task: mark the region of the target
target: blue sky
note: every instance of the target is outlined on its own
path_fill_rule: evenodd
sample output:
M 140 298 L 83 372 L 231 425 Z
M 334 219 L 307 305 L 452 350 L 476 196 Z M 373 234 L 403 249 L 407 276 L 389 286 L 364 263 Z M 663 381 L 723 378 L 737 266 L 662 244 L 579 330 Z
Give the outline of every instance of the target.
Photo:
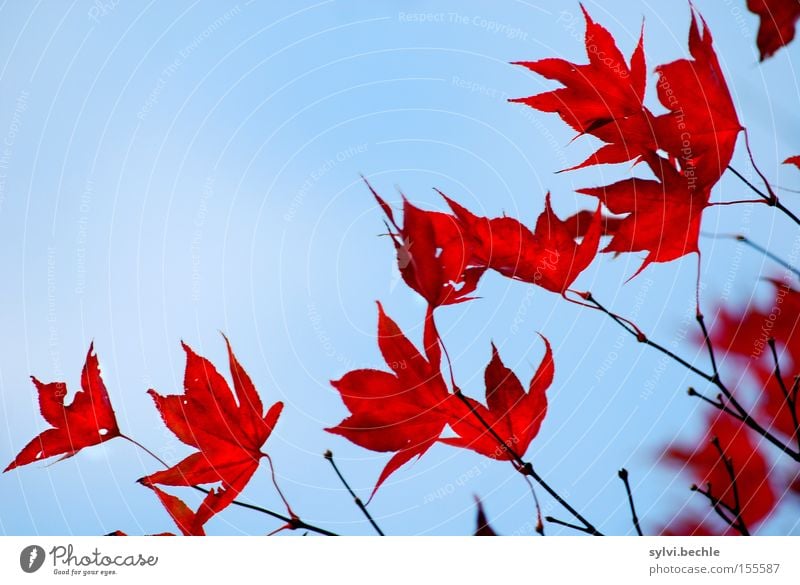
M 224 332 L 266 400 L 287 403 L 269 447 L 286 494 L 300 517 L 346 535 L 370 531 L 321 456 L 329 448 L 357 490 L 367 496 L 388 455 L 368 452 L 321 430 L 340 421 L 346 411 L 328 382 L 355 367 L 382 365 L 375 341 L 377 299 L 417 343 L 425 307 L 399 279 L 380 213 L 358 176 L 365 173 L 391 201 L 399 201 L 398 188 L 423 207 L 441 207 L 432 186 L 485 215 L 508 213 L 532 225 L 549 189 L 558 214 L 592 206 L 573 190 L 626 177 L 625 167 L 554 173 L 584 159 L 595 144 L 579 139 L 559 119 L 505 101 L 553 86 L 508 62 L 559 56 L 583 62 L 582 24 L 578 3 L 517 2 L 227 2 L 3 3 L 0 7 L 0 131 L 8 148 L 0 162 L 0 262 L 6 276 L 0 282 L 0 420 L 5 421 L 0 460 L 7 461 L 43 427 L 29 375 L 77 386 L 87 347 L 93 339 L 122 429 L 160 454 L 177 458 L 189 452 L 163 427 L 145 390 L 152 387 L 164 394 L 180 391 L 184 364 L 181 339 L 225 369 Z M 544 353 L 538 331 L 553 342 L 557 370 L 547 419 L 527 455 L 546 478 L 605 531 L 624 535 L 632 527 L 617 469 L 629 468 L 645 529 L 655 530 L 688 501 L 688 480 L 655 463 L 660 447 L 676 437 L 696 437 L 701 407 L 684 394 L 698 379 L 627 337 L 599 314 L 569 305 L 549 292 L 487 274 L 475 302 L 440 310 L 441 327 L 463 388 L 479 397 L 491 340 L 522 379 L 527 381 Z M 174 528 L 151 494 L 134 482 L 157 465 L 124 441 L 113 441 L 53 466 L 34 465 L 0 476 L 0 534 L 151 533 Z M 437 445 L 418 462 L 393 475 L 375 498 L 370 510 L 391 534 L 467 534 L 474 528 L 474 494 L 482 497 L 498 532 L 530 535 L 534 512 L 529 489 L 510 466 Z M 763 171 L 778 184 L 797 187 L 800 176 L 778 162 L 800 151 L 794 45 L 760 65 L 754 40 L 757 22 L 740 1 L 696 3 L 709 23 L 739 112 Z M 683 337 L 693 325 L 695 258 L 650 267 L 627 285 L 642 256 L 599 257 L 576 283 L 683 355 L 708 366 Z M 626 56 L 633 50 L 644 18 L 649 77 L 648 100 L 655 109 L 652 67 L 685 56 L 689 6 L 607 1 L 585 3 L 595 19 L 611 29 Z M 774 269 L 761 258 L 729 241 L 703 240 L 702 281 L 706 311 L 715 297 L 739 304 L 769 291 L 756 280 Z M 746 234 L 778 250 L 793 238 L 789 223 L 761 206 L 711 209 L 704 216 L 704 231 Z M 231 508 L 207 525 L 212 534 L 263 534 L 277 527 L 274 520 Z M 262 468 L 242 497 L 279 510 L 280 503 Z M 713 194 L 716 201 L 751 197 L 736 178 L 725 176 Z M 752 177 L 743 148 L 738 148 L 733 164 Z M 764 532 L 784 533 L 797 527 L 778 521 Z M 543 497 L 548 513 L 563 515 Z

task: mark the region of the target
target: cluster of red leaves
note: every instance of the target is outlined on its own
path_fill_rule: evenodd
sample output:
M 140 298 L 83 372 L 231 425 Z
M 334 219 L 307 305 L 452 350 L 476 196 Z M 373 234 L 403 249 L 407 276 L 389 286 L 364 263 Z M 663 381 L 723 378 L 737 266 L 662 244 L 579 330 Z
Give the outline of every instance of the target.
M 439 191 L 452 213 L 421 210 L 403 197 L 403 225 L 399 227 L 391 206 L 367 183 L 373 195 L 395 231 L 390 233 L 397 255 L 399 270 L 406 284 L 421 295 L 431 308 L 470 300 L 485 270 L 491 269 L 507 277 L 537 285 L 563 295 L 583 270 L 587 268 L 596 255 L 601 235 L 616 224 L 613 218 L 604 222 L 599 209 L 588 217 L 586 212 L 580 212 L 562 221 L 552 210 L 549 193 L 545 198 L 545 209 L 539 217 L 533 231 L 517 220 L 506 216 L 495 218 L 479 217 Z
M 645 106 L 646 68 L 642 36 L 628 63 L 611 34 L 592 20 L 584 8 L 586 24 L 585 42 L 589 63 L 581 66 L 556 57 L 518 64 L 546 78 L 559 82 L 563 87 L 530 97 L 511 100 L 541 111 L 555 113 L 580 135 L 591 135 L 604 144 L 592 155 L 572 170 L 594 165 L 626 162 L 645 163 L 656 179 L 631 178 L 606 186 L 578 190 L 596 198 L 613 214 L 625 216 L 608 230 L 613 237 L 603 251 L 617 253 L 647 251 L 639 272 L 652 262 L 667 262 L 697 251 L 701 214 L 709 204 L 711 191 L 730 162 L 738 133 L 742 128 L 715 52 L 711 35 L 705 22 L 693 12 L 689 35 L 690 59 L 682 59 L 658 67 L 657 96 L 668 113 L 656 116 Z
M 794 39 L 797 20 L 800 16 L 800 0 L 747 0 L 747 6 L 750 11 L 759 16 L 760 22 L 757 37 L 757 43 L 762 61 L 771 56 L 779 49 L 788 44 Z
M 226 338 L 231 373 L 235 394 L 210 362 L 194 353 L 187 345 L 182 344 L 187 356 L 183 395 L 161 396 L 153 390 L 149 391 L 166 425 L 182 442 L 198 450 L 170 468 L 152 474 L 139 480 L 153 491 L 182 533 L 186 535 L 203 535 L 205 522 L 229 505 L 244 488 L 257 469 L 260 459 L 266 456 L 261 450 L 276 424 L 283 406 L 279 401 L 264 414 L 260 397 L 249 377 L 236 359 Z M 77 392 L 71 404 L 65 405 L 66 385 L 60 382 L 45 384 L 33 379 L 38 392 L 41 414 L 52 427 L 44 431 L 25 446 L 5 471 L 54 456 L 70 457 L 82 449 L 118 437 L 126 437 L 119 430 L 107 391 L 101 377 L 98 359 L 90 345 L 81 380 L 82 390 Z M 193 511 L 179 498 L 161 490 L 157 485 L 178 486 L 194 486 L 203 484 L 219 484 L 218 489 L 211 489 L 197 511 Z
M 740 400 L 752 402 L 751 415 L 766 428 L 786 438 L 790 444 L 798 442 L 796 419 L 800 414 L 797 404 L 797 386 L 795 381 L 800 374 L 800 292 L 785 282 L 770 279 L 771 294 L 766 302 L 753 304 L 737 310 L 720 307 L 710 331 L 711 344 L 722 356 L 721 367 L 730 366 L 740 373 L 736 390 Z M 733 506 L 732 482 L 716 449 L 709 442 L 712 437 L 717 437 L 725 453 L 733 461 L 743 520 L 751 529 L 764 521 L 780 503 L 776 483 L 781 483 L 780 488 L 794 490 L 791 478 L 783 479 L 774 473 L 765 453 L 753 432 L 743 424 L 724 414 L 717 418 L 708 419 L 705 441 L 698 449 L 672 448 L 667 451 L 667 460 L 684 465 L 700 487 L 710 484 L 712 493 L 727 505 Z M 671 534 L 694 534 L 717 533 L 724 529 L 731 533 L 730 527 L 719 529 L 712 511 L 707 519 L 694 513 L 682 514 L 665 531 Z M 769 345 L 770 340 L 774 341 L 780 367 L 777 371 L 775 358 Z M 694 340 L 699 345 L 705 344 L 704 339 L 698 337 Z
M 788 390 L 792 390 L 796 376 L 800 375 L 800 292 L 788 283 L 776 280 L 769 280 L 773 295 L 762 305 L 754 304 L 735 311 L 722 307 L 711 331 L 713 344 L 724 351 L 726 358 L 743 372 L 742 390 L 746 389 L 748 382 L 754 387 L 755 415 L 767 427 L 795 441 L 796 428 L 793 417 L 800 415 L 800 411 L 790 395 L 788 400 L 776 375 L 774 358 L 768 344 L 769 339 L 774 340 L 778 354 L 783 385 Z
M 547 410 L 546 391 L 552 382 L 554 369 L 549 343 L 545 339 L 546 353 L 526 392 L 514 373 L 503 365 L 496 348 L 492 345 L 492 357 L 485 371 L 486 405 L 465 396 L 470 404 L 503 440 L 503 445 L 483 426 L 455 392 L 461 392 L 457 387 L 448 388 L 441 371 L 441 349 L 432 314 L 429 310 L 424 333 L 425 351 L 423 355 L 378 304 L 378 345 L 390 371 L 363 369 L 350 371 L 332 384 L 339 393 L 350 414 L 336 426 L 325 430 L 344 437 L 360 446 L 373 451 L 394 453 L 377 480 L 372 496 L 390 475 L 408 461 L 421 456 L 437 442 L 470 449 L 493 459 L 512 460 L 524 453 L 538 432 Z M 456 432 L 457 437 L 441 437 L 447 424 Z
M 580 135 L 589 134 L 604 144 L 573 170 L 593 165 L 630 162 L 646 164 L 656 179 L 631 178 L 611 185 L 578 191 L 599 199 L 596 211 L 583 210 L 563 220 L 554 213 L 548 193 L 534 230 L 510 217 L 480 217 L 439 191 L 450 212 L 422 210 L 403 197 L 402 226 L 391 206 L 369 185 L 386 218 L 403 281 L 428 302 L 422 355 L 379 307 L 378 344 L 391 371 L 355 370 L 334 383 L 351 415 L 331 430 L 368 449 L 395 453 L 379 477 L 375 490 L 402 464 L 425 453 L 436 441 L 471 449 L 491 458 L 515 460 L 535 437 L 546 410 L 545 389 L 552 383 L 553 367 L 549 343 L 544 360 L 526 393 L 516 376 L 504 366 L 495 348 L 485 374 L 486 406 L 460 395 L 453 379 L 449 391 L 441 370 L 441 351 L 433 317 L 436 308 L 473 299 L 482 275 L 488 270 L 567 296 L 578 276 L 589 266 L 597 254 L 602 235 L 612 236 L 603 252 L 648 252 L 639 271 L 652 262 L 666 262 L 697 251 L 702 211 L 709 205 L 711 191 L 729 164 L 741 127 L 706 24 L 693 10 L 688 42 L 690 56 L 658 67 L 657 96 L 667 113 L 655 115 L 644 105 L 647 73 L 642 36 L 628 62 L 607 30 L 593 21 L 585 10 L 587 64 L 582 65 L 555 58 L 518 64 L 561 84 L 562 88 L 515 100 L 538 110 L 555 113 Z M 459 436 L 442 439 L 446 425 Z M 603 205 L 616 217 L 603 217 Z

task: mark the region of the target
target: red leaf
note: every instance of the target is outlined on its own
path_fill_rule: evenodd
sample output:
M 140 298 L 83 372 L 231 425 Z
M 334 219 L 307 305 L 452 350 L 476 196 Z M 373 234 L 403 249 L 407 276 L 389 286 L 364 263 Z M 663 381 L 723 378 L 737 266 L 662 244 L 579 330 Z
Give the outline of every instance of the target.
M 692 59 L 681 59 L 655 68 L 660 78 L 657 86 L 659 100 L 670 112 L 655 118 L 655 126 L 658 137 L 658 146 L 679 161 L 682 173 L 698 192 L 709 189 L 718 181 L 730 162 L 738 134 L 742 129 L 726 82 L 714 49 L 712 36 L 704 20 L 700 18 L 703 26 L 701 32 L 693 9 L 689 37 L 689 48 Z M 658 177 L 660 164 L 651 164 Z
M 646 70 L 642 35 L 628 65 L 610 32 L 590 19 L 586 10 L 582 7 L 586 23 L 585 42 L 589 63 L 585 65 L 575 64 L 555 57 L 538 61 L 517 63 L 546 78 L 560 82 L 564 87 L 530 97 L 509 100 L 522 103 L 540 111 L 556 113 L 571 127 L 581 134 L 590 134 L 607 143 L 582 163 L 572 168 L 577 169 L 593 164 L 625 162 L 638 159 L 642 150 L 655 150 L 650 112 L 643 106 L 646 81 Z
M 367 182 L 368 187 L 397 233 L 390 234 L 396 250 L 399 269 L 405 282 L 427 300 L 429 305 L 433 307 L 467 301 L 475 290 L 484 269 L 470 266 L 472 252 L 467 241 L 462 234 L 455 218 L 447 214 L 421 210 L 404 198 L 403 203 L 404 226 L 398 226 L 391 208 Z
M 750 11 L 759 16 L 760 22 L 757 38 L 757 45 L 759 49 L 761 62 L 771 56 L 779 49 L 788 44 L 794 39 L 796 23 L 800 15 L 800 2 L 796 0 L 747 0 L 747 6 Z
M 683 465 L 693 477 L 696 484 L 703 487 L 710 483 L 712 494 L 728 506 L 735 507 L 734 491 L 731 479 L 717 449 L 711 443 L 712 438 L 717 437 L 726 456 L 732 460 L 741 507 L 742 518 L 751 529 L 766 518 L 779 502 L 769 480 L 771 467 L 763 455 L 748 428 L 726 415 L 719 415 L 709 419 L 705 438 L 700 440 L 696 448 L 671 447 L 667 450 L 666 457 L 675 463 Z
M 199 450 L 167 470 L 157 472 L 138 480 L 149 487 L 155 485 L 188 486 L 220 482 L 221 486 L 208 494 L 199 508 L 193 526 L 201 526 L 232 502 L 244 488 L 256 470 L 263 454 L 261 449 L 275 426 L 283 407 L 281 402 L 274 403 L 264 415 L 261 400 L 251 380 L 236 359 L 226 338 L 231 373 L 235 394 L 210 362 L 194 353 L 188 345 L 182 344 L 187 356 L 184 385 L 185 393 L 180 395 L 161 396 L 153 390 L 148 390 L 167 427 L 183 442 Z
M 457 447 L 468 448 L 493 459 L 514 460 L 512 453 L 522 457 L 538 433 L 547 411 L 546 391 L 552 383 L 554 375 L 553 357 L 549 342 L 543 337 L 545 344 L 545 355 L 526 392 L 514 372 L 504 365 L 494 345 L 492 343 L 492 357 L 485 371 L 486 406 L 468 397 L 472 407 L 503 441 L 506 448 L 498 444 L 497 438 L 490 433 L 470 409 L 453 406 L 450 426 L 459 437 L 441 439 L 446 443 Z M 460 403 L 460 399 L 453 395 L 451 401 Z
M 382 306 L 378 302 L 378 345 L 391 372 L 371 369 L 361 369 L 348 372 L 340 380 L 331 382 L 351 414 L 336 426 L 325 430 L 344 437 L 356 444 L 372 451 L 395 452 L 381 474 L 373 490 L 372 495 L 391 474 L 408 461 L 425 453 L 438 439 L 449 418 L 444 407 L 448 402 L 448 392 L 437 363 L 432 363 L 417 350 L 394 321 L 385 314 Z M 432 337 L 433 331 L 427 337 Z
M 800 155 L 796 155 L 788 158 L 784 161 L 783 160 L 783 164 L 791 164 L 795 166 L 799 169 L 800 169 Z
M 603 187 L 579 189 L 578 192 L 596 197 L 605 204 L 613 214 L 629 214 L 620 221 L 613 233 L 613 238 L 602 251 L 618 253 L 644 251 L 648 252 L 636 275 L 652 262 L 667 262 L 697 251 L 702 211 L 708 206 L 709 191 L 698 188 L 684 176 L 665 164 L 662 174 L 663 182 L 634 178 L 625 180 Z
M 196 514 L 180 499 L 161 490 L 154 485 L 148 486 L 153 490 L 168 513 L 178 527 L 185 536 L 204 536 L 205 534 L 202 524 L 198 523 Z
M 575 238 L 582 238 L 586 236 L 594 223 L 596 212 L 586 210 L 582 210 L 563 220 L 565 230 Z M 603 214 L 601 217 L 601 235 L 605 236 L 614 234 L 625 219 L 610 216 Z
M 575 222 L 571 218 L 563 221 L 556 216 L 550 204 L 549 192 L 545 199 L 545 209 L 538 219 L 534 232 L 515 219 L 509 217 L 489 218 L 476 216 L 459 204 L 443 195 L 461 224 L 463 233 L 472 239 L 473 261 L 476 265 L 493 269 L 505 276 L 526 282 L 536 284 L 548 290 L 563 294 L 596 256 L 602 229 L 600 207 L 596 210 L 581 242 L 575 242 Z
M 605 252 L 649 251 L 639 271 L 652 262 L 666 262 L 697 250 L 701 212 L 708 204 L 712 188 L 729 164 L 741 126 L 713 46 L 711 34 L 702 19 L 702 32 L 693 9 L 689 37 L 690 59 L 681 59 L 657 68 L 660 77 L 657 89 L 659 100 L 670 112 L 656 117 L 643 105 L 645 86 L 645 63 L 641 37 L 628 66 L 609 32 L 592 21 L 584 9 L 586 24 L 586 43 L 589 65 L 576 65 L 557 58 L 523 64 L 533 71 L 562 83 L 563 88 L 519 100 L 539 110 L 558 113 L 564 121 L 579 132 L 591 134 L 607 144 L 574 169 L 594 164 L 644 161 L 658 180 L 632 179 L 604 187 L 578 191 L 597 197 L 606 203 L 613 214 L 630 214 L 603 232 L 615 235 Z
M 115 415 L 102 379 L 97 357 L 91 343 L 81 377 L 81 390 L 76 393 L 70 405 L 63 404 L 68 390 L 64 382 L 43 383 L 34 377 L 32 379 L 39 395 L 40 410 L 43 417 L 53 428 L 47 429 L 28 443 L 4 471 L 8 471 L 20 466 L 58 455 L 63 455 L 62 459 L 72 456 L 83 448 L 104 442 L 120 435 Z

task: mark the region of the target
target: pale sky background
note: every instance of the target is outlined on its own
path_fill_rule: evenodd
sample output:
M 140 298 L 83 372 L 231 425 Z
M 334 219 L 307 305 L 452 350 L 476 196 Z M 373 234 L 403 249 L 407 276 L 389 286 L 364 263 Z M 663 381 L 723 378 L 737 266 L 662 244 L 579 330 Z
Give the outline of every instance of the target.
M 328 381 L 357 366 L 382 367 L 375 339 L 377 299 L 418 344 L 424 305 L 399 279 L 380 213 L 358 176 L 364 172 L 388 199 L 399 202 L 398 187 L 421 206 L 441 207 L 433 186 L 487 216 L 507 212 L 532 225 L 548 189 L 561 216 L 593 204 L 573 190 L 624 178 L 627 167 L 554 174 L 584 159 L 596 145 L 587 139 L 570 143 L 574 133 L 556 117 L 504 101 L 544 91 L 553 85 L 507 62 L 560 56 L 584 63 L 583 28 L 578 2 L 553 2 L 397 1 L 98 3 L 4 2 L 0 10 L 0 135 L 9 149 L 0 163 L 0 299 L 0 418 L 6 425 L 0 445 L 3 466 L 44 427 L 28 375 L 77 387 L 86 350 L 93 339 L 121 428 L 172 461 L 189 453 L 163 426 L 145 390 L 179 393 L 185 364 L 181 338 L 227 373 L 222 330 L 268 404 L 280 398 L 287 406 L 266 448 L 273 456 L 281 485 L 301 518 L 347 535 L 372 532 L 321 456 L 331 448 L 354 487 L 366 498 L 389 455 L 366 451 L 324 431 L 347 413 Z M 440 324 L 464 391 L 481 398 L 491 339 L 525 383 L 543 355 L 540 331 L 553 343 L 557 368 L 548 417 L 527 454 L 542 475 L 602 530 L 618 535 L 632 531 L 618 468 L 629 468 L 644 529 L 653 533 L 685 504 L 706 510 L 702 497 L 687 492 L 692 479 L 655 464 L 660 448 L 678 436 L 689 442 L 698 434 L 702 407 L 685 392 L 702 381 L 632 340 L 602 315 L 567 304 L 554 294 L 487 273 L 480 287 L 481 300 L 440 310 Z M 119 529 L 135 535 L 175 529 L 157 500 L 134 480 L 157 469 L 156 462 L 117 439 L 53 466 L 33 465 L 0 476 L 0 534 L 99 534 Z M 475 528 L 474 494 L 483 498 L 493 526 L 503 534 L 532 534 L 534 510 L 528 487 L 510 466 L 441 445 L 391 477 L 371 504 L 372 513 L 389 534 L 468 534 Z M 742 122 L 749 128 L 757 158 L 767 176 L 784 186 L 800 188 L 800 173 L 778 163 L 799 151 L 797 43 L 760 65 L 755 44 L 757 18 L 744 10 L 744 0 L 695 1 L 711 28 Z M 642 256 L 600 257 L 576 282 L 688 359 L 710 366 L 683 337 L 693 329 L 695 258 L 654 266 L 626 285 Z M 653 67 L 686 55 L 689 3 L 586 2 L 593 17 L 611 30 L 626 56 L 633 50 L 644 17 L 650 104 L 656 109 Z M 715 297 L 739 304 L 769 291 L 755 280 L 778 270 L 731 241 L 702 240 L 704 308 L 711 316 Z M 789 249 L 793 225 L 764 207 L 730 207 L 706 211 L 703 230 L 722 233 L 743 232 L 775 250 Z M 278 527 L 277 520 L 231 508 L 207 524 L 210 534 L 264 534 Z M 282 510 L 263 467 L 242 498 Z M 734 177 L 726 175 L 713 193 L 715 201 L 752 197 Z M 796 510 L 762 529 L 766 533 L 796 532 Z M 738 148 L 733 164 L 752 177 L 743 147 Z M 570 519 L 540 491 L 546 513 Z

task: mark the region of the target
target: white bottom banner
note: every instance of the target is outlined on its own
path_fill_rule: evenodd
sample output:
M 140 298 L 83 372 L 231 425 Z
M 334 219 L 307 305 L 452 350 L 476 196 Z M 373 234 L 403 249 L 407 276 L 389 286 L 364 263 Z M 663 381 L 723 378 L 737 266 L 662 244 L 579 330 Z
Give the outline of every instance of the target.
M 504 537 L 490 538 L 460 537 L 317 537 L 295 538 L 271 537 L 0 537 L 0 583 L 46 583 L 50 582 L 136 584 L 150 582 L 191 584 L 251 582 L 266 583 L 272 582 L 357 584 L 459 583 L 580 582 L 649 583 L 730 583 L 797 584 L 800 580 L 797 549 L 800 541 L 797 537 L 641 537 Z

